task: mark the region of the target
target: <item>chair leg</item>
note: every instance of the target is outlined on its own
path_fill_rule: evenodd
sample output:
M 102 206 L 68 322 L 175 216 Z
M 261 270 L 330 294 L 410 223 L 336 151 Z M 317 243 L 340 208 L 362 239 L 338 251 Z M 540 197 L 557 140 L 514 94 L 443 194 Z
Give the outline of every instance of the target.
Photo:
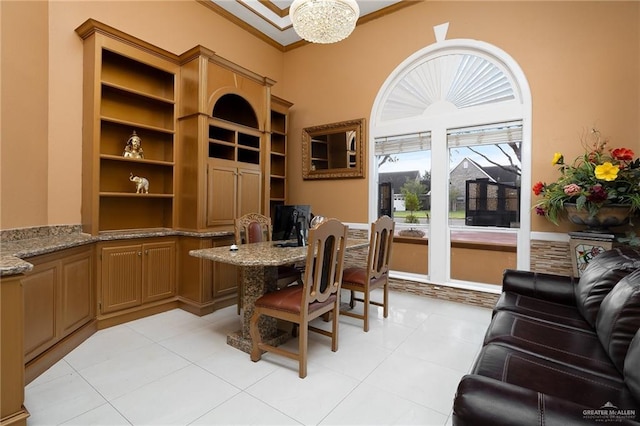
M 349 305 L 352 310 L 355 306 L 355 293 L 352 289 L 350 292 L 350 299 Z
M 383 314 L 384 318 L 388 318 L 389 302 L 389 301 L 388 280 L 384 285 L 383 290 L 383 302 L 384 300 Z
M 369 331 L 369 321 L 370 301 L 371 303 L 370 297 L 370 293 L 368 289 L 365 289 L 364 294 L 364 331 L 367 332 Z
M 332 351 L 335 352 L 338 350 L 338 343 L 339 321 L 339 317 L 340 307 L 339 302 L 335 306 L 333 312 L 332 319 L 333 317 L 332 328 Z
M 309 331 L 308 328 L 308 324 L 299 324 L 299 355 L 298 353 L 299 361 L 299 377 L 304 379 L 307 375 L 307 370 L 308 336 Z
M 260 332 L 258 328 L 258 322 L 261 315 L 258 309 L 256 308 L 251 318 L 250 323 L 250 334 L 252 342 L 252 347 L 250 356 L 252 361 L 256 362 L 261 359 L 261 350 L 259 349 L 259 345 L 261 342 L 261 337 Z

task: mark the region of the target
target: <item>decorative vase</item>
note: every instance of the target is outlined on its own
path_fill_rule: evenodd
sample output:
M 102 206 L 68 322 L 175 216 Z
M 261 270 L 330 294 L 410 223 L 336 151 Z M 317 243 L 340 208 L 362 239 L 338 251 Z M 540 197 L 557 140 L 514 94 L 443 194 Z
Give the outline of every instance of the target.
M 564 203 L 565 210 L 570 221 L 575 224 L 587 226 L 586 232 L 592 232 L 605 233 L 609 232 L 609 227 L 614 227 L 629 224 L 630 206 L 623 204 L 611 204 L 601 207 L 594 216 L 590 216 L 588 209 L 577 209 L 576 203 Z

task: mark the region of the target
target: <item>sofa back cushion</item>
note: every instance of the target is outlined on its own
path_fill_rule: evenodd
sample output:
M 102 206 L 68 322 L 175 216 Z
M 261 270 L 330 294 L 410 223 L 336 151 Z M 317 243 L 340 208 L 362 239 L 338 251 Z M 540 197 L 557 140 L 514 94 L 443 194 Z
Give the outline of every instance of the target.
M 575 288 L 576 302 L 578 308 L 580 312 L 585 319 L 591 326 L 595 327 L 597 317 L 601 302 L 618 282 L 627 275 L 633 271 L 640 268 L 640 249 L 636 249 L 628 246 L 622 246 L 604 252 L 595 257 L 588 265 L 579 280 L 578 284 Z
M 640 331 L 639 329 L 629 346 L 624 366 L 624 380 L 626 385 L 630 390 L 636 400 L 640 401 Z
M 598 338 L 617 369 L 622 373 L 625 361 L 630 343 L 640 328 L 640 268 L 622 279 L 602 301 L 597 319 L 596 327 Z M 640 359 L 636 367 L 640 369 Z

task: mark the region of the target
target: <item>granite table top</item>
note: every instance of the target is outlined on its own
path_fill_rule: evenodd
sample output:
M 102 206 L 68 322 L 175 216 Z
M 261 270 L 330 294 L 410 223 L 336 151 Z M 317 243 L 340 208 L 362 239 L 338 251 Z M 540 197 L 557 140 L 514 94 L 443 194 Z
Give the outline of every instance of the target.
M 239 266 L 276 266 L 299 262 L 306 259 L 308 247 L 279 247 L 277 242 L 271 241 L 239 245 L 237 250 L 230 250 L 230 246 L 226 246 L 204 249 L 192 250 L 188 253 L 192 256 Z M 355 249 L 368 246 L 369 241 L 365 239 L 357 239 L 347 238 L 346 245 L 346 249 Z
M 203 232 L 203 233 L 164 229 L 138 230 L 109 232 L 95 236 L 81 232 L 77 226 L 58 226 L 48 227 L 27 228 L 18 230 L 2 231 L 0 246 L 0 277 L 24 273 L 33 269 L 33 265 L 25 259 L 66 249 L 102 241 L 174 236 L 186 236 L 203 238 L 227 236 L 234 233 L 227 231 Z

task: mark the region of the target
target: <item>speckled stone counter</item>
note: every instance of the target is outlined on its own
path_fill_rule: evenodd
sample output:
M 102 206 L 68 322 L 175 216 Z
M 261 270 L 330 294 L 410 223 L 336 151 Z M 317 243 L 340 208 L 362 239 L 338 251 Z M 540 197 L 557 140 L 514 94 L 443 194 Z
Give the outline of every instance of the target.
M 214 261 L 232 264 L 241 267 L 241 284 L 243 288 L 243 311 L 241 317 L 242 329 L 227 336 L 227 344 L 250 354 L 252 343 L 249 331 L 249 323 L 254 310 L 255 301 L 265 293 L 276 289 L 277 269 L 279 265 L 291 264 L 306 260 L 308 247 L 278 247 L 276 242 L 265 242 L 239 245 L 237 251 L 231 251 L 229 247 L 220 247 L 189 251 L 190 255 Z M 260 319 L 258 327 L 264 342 L 276 346 L 287 340 L 289 334 L 277 329 L 277 321 L 273 318 L 264 316 Z M 368 240 L 347 238 L 347 250 L 353 250 L 368 246 Z
M 29 272 L 34 267 L 26 259 L 36 256 L 101 241 L 120 240 L 140 238 L 147 238 L 173 236 L 185 236 L 203 238 L 208 238 L 232 235 L 232 232 L 224 231 L 199 233 L 173 230 L 169 229 L 159 229 L 109 232 L 94 236 L 82 233 L 80 225 L 62 225 L 58 226 L 46 226 L 5 230 L 0 231 L 0 276 L 6 276 Z

